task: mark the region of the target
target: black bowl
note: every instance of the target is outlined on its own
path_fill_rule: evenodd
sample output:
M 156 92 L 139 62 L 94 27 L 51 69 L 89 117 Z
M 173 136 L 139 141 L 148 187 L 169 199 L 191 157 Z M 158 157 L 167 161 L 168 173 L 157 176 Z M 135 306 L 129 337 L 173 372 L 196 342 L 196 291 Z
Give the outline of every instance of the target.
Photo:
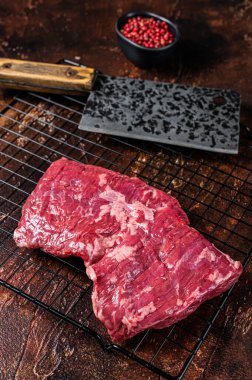
M 141 11 L 137 11 L 135 12 L 130 12 L 124 15 L 118 19 L 115 25 L 115 29 L 118 40 L 119 45 L 126 57 L 136 65 L 140 67 L 149 67 L 161 65 L 165 63 L 174 52 L 180 37 L 179 31 L 175 23 L 165 18 L 154 13 Z M 120 31 L 125 23 L 131 18 L 138 16 L 148 18 L 152 17 L 159 20 L 166 22 L 174 36 L 173 42 L 167 45 L 160 48 L 147 48 L 143 46 L 137 44 L 124 36 Z

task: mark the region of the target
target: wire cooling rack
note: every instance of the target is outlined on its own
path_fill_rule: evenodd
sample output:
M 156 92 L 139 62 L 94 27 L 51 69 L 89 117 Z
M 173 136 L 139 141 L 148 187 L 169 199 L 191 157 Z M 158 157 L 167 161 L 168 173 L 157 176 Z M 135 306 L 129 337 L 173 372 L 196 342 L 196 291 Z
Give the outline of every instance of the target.
M 1 169 L 0 182 L 0 284 L 6 287 L 75 326 L 94 336 L 106 350 L 119 352 L 167 379 L 181 379 L 205 339 L 214 322 L 230 295 L 232 288 L 222 296 L 205 303 L 194 313 L 183 321 L 167 329 L 143 332 L 122 345 L 112 344 L 100 322 L 94 317 L 91 304 L 91 283 L 87 277 L 82 263 L 77 260 L 65 260 L 38 252 L 18 249 L 11 237 L 20 217 L 21 207 L 41 176 L 51 163 L 62 156 L 85 163 L 102 166 L 132 176 L 137 176 L 149 184 L 173 195 L 178 199 L 190 218 L 192 226 L 196 228 L 218 247 L 246 265 L 250 257 L 251 237 L 250 229 L 251 219 L 251 187 L 252 181 L 250 151 L 242 141 L 247 139 L 241 139 L 240 154 L 236 156 L 205 153 L 166 146 L 110 137 L 103 135 L 79 131 L 78 126 L 86 99 L 63 96 L 50 96 L 32 93 L 18 93 L 1 113 L 0 124 Z M 64 61 L 70 65 L 75 62 Z

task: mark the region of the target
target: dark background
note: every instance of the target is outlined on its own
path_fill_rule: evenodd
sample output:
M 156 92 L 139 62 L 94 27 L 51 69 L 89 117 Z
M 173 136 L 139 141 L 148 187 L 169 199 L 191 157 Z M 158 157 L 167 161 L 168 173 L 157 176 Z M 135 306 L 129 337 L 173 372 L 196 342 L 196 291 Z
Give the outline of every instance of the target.
M 129 1 L 53 0 L 18 0 L 13 2 L 0 0 L 0 56 L 55 62 L 63 58 L 76 58 L 89 66 L 94 67 L 108 74 L 112 74 L 180 82 L 206 86 L 229 87 L 241 92 L 243 103 L 242 122 L 251 120 L 252 48 L 252 1 L 241 0 L 225 1 L 220 0 L 176 1 L 159 0 Z M 124 58 L 117 45 L 114 30 L 114 25 L 117 18 L 127 11 L 141 9 L 155 12 L 177 21 L 182 34 L 181 49 L 162 72 L 154 70 L 147 71 L 136 68 Z
M 205 86 L 225 87 L 234 89 L 240 92 L 242 96 L 241 121 L 251 128 L 252 112 L 252 1 L 224 1 L 220 0 L 188 1 L 147 0 L 143 1 L 114 1 L 20 0 L 12 2 L 0 0 L 0 56 L 54 62 L 64 58 L 74 59 L 109 74 L 136 77 Z M 5 289 L 0 287 L 0 379 L 30 380 L 41 379 L 67 380 L 78 379 L 158 379 L 158 377 L 121 357 L 105 353 L 92 339 L 73 327 L 58 320 L 46 312 L 39 309 Z M 208 340 L 202 347 L 186 375 L 186 379 L 207 379 L 211 380 L 246 379 L 252 378 L 251 359 L 252 355 L 251 342 L 251 290 L 247 279 L 242 278 L 216 324 L 221 329 L 218 334 L 210 333 Z M 117 17 L 130 10 L 143 9 L 155 12 L 177 21 L 182 33 L 182 42 L 178 52 L 164 69 L 141 70 L 127 61 L 118 48 L 114 32 L 114 25 Z

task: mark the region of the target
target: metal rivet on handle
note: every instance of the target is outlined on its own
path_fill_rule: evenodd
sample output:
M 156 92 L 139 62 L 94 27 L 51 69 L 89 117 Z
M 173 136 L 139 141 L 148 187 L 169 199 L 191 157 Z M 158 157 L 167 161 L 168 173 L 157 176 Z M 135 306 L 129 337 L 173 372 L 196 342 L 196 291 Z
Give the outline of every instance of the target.
M 10 63 L 5 63 L 1 66 L 4 68 L 11 68 L 12 64 Z
M 71 77 L 76 75 L 77 73 L 77 71 L 71 68 L 68 68 L 65 73 L 67 77 Z

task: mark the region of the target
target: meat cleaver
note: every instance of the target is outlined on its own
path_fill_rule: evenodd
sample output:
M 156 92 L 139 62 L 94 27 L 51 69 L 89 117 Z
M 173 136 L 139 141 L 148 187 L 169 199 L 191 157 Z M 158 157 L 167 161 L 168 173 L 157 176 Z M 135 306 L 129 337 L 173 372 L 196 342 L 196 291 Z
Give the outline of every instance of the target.
M 73 66 L 73 62 L 66 60 L 64 65 L 60 65 L 0 58 L 0 87 L 55 93 L 78 95 L 88 95 L 79 128 L 86 131 L 175 145 L 211 151 L 236 154 L 238 152 L 240 125 L 240 94 L 229 89 L 205 88 L 128 78 L 104 75 L 91 68 L 79 65 Z

